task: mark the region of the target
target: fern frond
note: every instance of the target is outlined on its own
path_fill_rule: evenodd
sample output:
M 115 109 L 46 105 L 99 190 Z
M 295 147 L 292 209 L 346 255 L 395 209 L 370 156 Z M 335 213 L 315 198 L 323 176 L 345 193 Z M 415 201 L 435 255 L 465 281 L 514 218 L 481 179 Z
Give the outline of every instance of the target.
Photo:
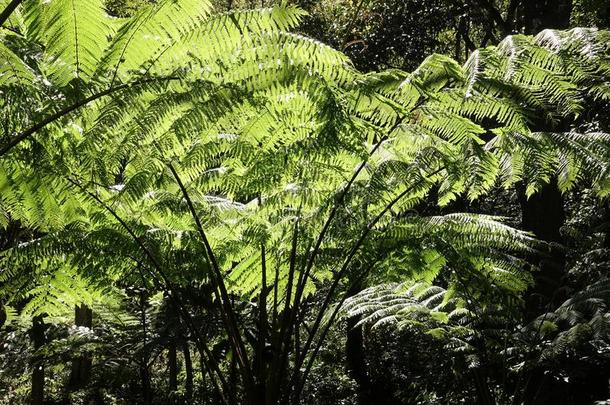
M 96 70 L 111 32 L 107 22 L 109 18 L 104 11 L 104 2 L 100 0 L 55 0 L 47 4 L 41 3 L 43 18 L 47 25 L 44 30 L 44 41 L 46 54 L 50 60 L 46 67 L 47 75 L 59 86 L 64 86 L 76 78 L 87 83 L 92 77 Z

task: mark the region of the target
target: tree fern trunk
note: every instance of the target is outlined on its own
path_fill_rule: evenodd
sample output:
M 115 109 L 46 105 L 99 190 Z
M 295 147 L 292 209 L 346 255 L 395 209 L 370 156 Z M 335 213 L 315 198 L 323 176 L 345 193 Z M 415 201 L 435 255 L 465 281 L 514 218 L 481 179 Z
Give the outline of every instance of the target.
M 544 241 L 558 244 L 562 242 L 560 230 L 565 221 L 565 215 L 562 195 L 558 188 L 556 179 L 554 179 L 529 199 L 525 196 L 525 188 L 522 184 L 516 188 L 522 211 L 522 227 L 526 230 L 533 232 L 538 238 Z M 550 301 L 561 299 L 555 296 L 564 273 L 565 257 L 560 249 L 552 248 L 545 258 L 537 258 L 536 262 L 540 267 L 540 272 L 536 273 L 535 285 L 528 299 L 526 312 L 530 318 L 539 314 Z M 541 0 L 521 2 L 520 24 L 525 34 L 536 34 L 541 30 L 549 28 L 562 29 L 569 27 L 572 9 L 572 0 Z M 570 127 L 565 123 L 553 125 L 540 121 L 533 130 L 544 131 L 567 131 Z
M 147 405 L 152 404 L 152 396 L 150 380 L 150 373 L 149 369 L 147 365 L 144 364 L 140 366 L 140 375 L 142 391 L 143 403 Z
M 562 196 L 554 180 L 528 199 L 523 186 L 518 187 L 518 194 L 522 210 L 522 227 L 526 230 L 533 232 L 538 239 L 554 244 L 560 244 L 562 240 L 560 229 L 565 223 L 565 215 Z M 538 255 L 532 258 L 533 262 L 540 267 L 540 271 L 535 273 L 535 284 L 526 300 L 526 310 L 528 318 L 531 319 L 544 311 L 547 305 L 553 301 L 557 302 L 563 299 L 557 295 L 564 274 L 565 262 L 565 255 L 557 245 L 552 245 L 543 257 Z
M 200 356 L 199 357 L 199 361 L 201 378 L 200 393 L 200 399 L 202 404 L 207 402 L 206 401 L 207 392 L 206 387 L 206 367 L 204 363 L 204 359 Z M 217 402 L 220 402 L 220 399 L 216 399 Z
M 265 405 L 265 391 L 261 389 L 259 385 L 252 390 L 252 392 L 247 393 L 248 399 L 247 403 L 249 404 L 247 405 Z
M 477 404 L 482 405 L 493 405 L 497 403 L 494 399 L 493 394 L 489 386 L 488 381 L 486 374 L 483 370 L 479 369 L 475 369 L 473 372 L 477 400 Z
M 559 189 L 555 178 L 549 184 L 544 187 L 535 195 L 527 199 L 525 195 L 525 187 L 521 185 L 517 187 L 517 193 L 522 210 L 522 227 L 534 233 L 538 239 L 557 244 L 562 243 L 561 228 L 565 222 L 565 214 L 562 194 Z M 535 280 L 535 285 L 525 297 L 526 304 L 525 313 L 526 319 L 530 320 L 547 311 L 549 304 L 560 302 L 567 297 L 560 296 L 561 292 L 560 286 L 565 273 L 565 253 L 556 245 L 552 246 L 545 257 L 534 258 L 533 263 L 538 265 L 541 270 L 534 274 Z M 563 29 L 569 27 L 572 9 L 572 0 L 543 0 L 522 2 L 522 14 L 521 25 L 525 34 L 535 34 L 546 28 Z M 532 402 L 532 393 L 528 387 L 537 387 L 536 397 L 546 397 L 552 390 L 544 375 L 532 370 L 523 391 L 525 403 L 544 403 L 542 402 Z M 554 128 L 545 123 L 534 129 L 539 131 L 570 130 L 565 123 Z
M 140 360 L 140 372 L 142 395 L 143 402 L 147 405 L 152 403 L 152 397 L 150 380 L 149 357 L 147 351 L 144 351 Z M 146 316 L 147 296 L 146 291 L 143 287 L 140 291 L 140 320 L 142 328 L 144 347 L 146 347 L 148 338 L 147 320 Z
M 563 29 L 569 26 L 570 19 L 573 6 L 572 0 L 538 0 L 534 1 L 522 1 L 521 24 L 526 34 L 535 34 L 544 29 L 548 28 Z
M 42 358 L 33 360 L 32 378 L 31 381 L 31 405 L 42 405 L 44 401 L 44 388 L 45 380 L 44 382 L 45 372 L 43 360 Z M 33 320 L 33 324 L 30 332 L 30 336 L 35 350 L 37 350 L 43 346 L 45 342 L 45 327 L 43 317 L 42 315 L 38 315 Z
M 604 228 L 604 248 L 609 249 L 610 249 L 610 203 L 605 201 L 604 206 L 604 216 L 602 225 Z
M 363 405 L 370 402 L 370 393 L 371 385 L 366 363 L 363 332 L 361 326 L 355 326 L 359 320 L 358 318 L 350 318 L 347 322 L 346 353 L 347 374 L 354 379 L 358 385 L 359 390 L 358 397 L 359 403 Z
M 169 344 L 168 351 L 168 361 L 169 383 L 169 387 L 170 393 L 177 391 L 177 376 L 178 372 L 177 357 L 177 352 L 175 340 L 173 338 Z
M 235 357 L 236 356 L 234 352 L 231 353 L 231 358 L 229 368 L 229 385 L 232 387 L 236 387 L 238 383 L 237 378 L 237 365 Z
M 2 302 L 0 302 L 0 328 L 3 326 L 6 321 L 7 317 L 7 315 L 6 311 Z
M 370 403 L 371 391 L 371 383 L 367 368 L 366 359 L 366 352 L 364 344 L 364 339 L 362 327 L 355 325 L 360 321 L 359 317 L 347 319 L 347 331 L 345 352 L 346 356 L 346 367 L 348 375 L 354 379 L 358 385 L 358 398 L 359 404 L 365 404 Z M 353 296 L 362 290 L 362 283 L 357 283 L 357 285 L 353 285 L 348 292 L 349 297 Z
M 77 389 L 86 386 L 90 378 L 91 372 L 92 360 L 90 355 L 85 354 L 73 360 L 69 382 L 69 389 Z M 92 327 L 92 310 L 84 304 L 75 307 L 75 325 L 90 328 Z
M 186 399 L 189 404 L 192 399 L 193 395 L 193 370 L 192 361 L 189 348 L 188 341 L 185 340 L 182 347 L 184 359 L 186 376 L 185 389 Z
M 346 349 L 346 363 L 348 375 L 354 379 L 358 385 L 358 403 L 361 405 L 367 405 L 372 403 L 385 404 L 390 404 L 395 403 L 392 393 L 388 390 L 386 385 L 371 378 L 366 360 L 366 347 L 362 326 L 355 326 L 361 319 L 358 317 L 348 319 L 347 324 Z M 352 297 L 364 289 L 362 283 L 357 283 L 351 287 L 347 294 Z

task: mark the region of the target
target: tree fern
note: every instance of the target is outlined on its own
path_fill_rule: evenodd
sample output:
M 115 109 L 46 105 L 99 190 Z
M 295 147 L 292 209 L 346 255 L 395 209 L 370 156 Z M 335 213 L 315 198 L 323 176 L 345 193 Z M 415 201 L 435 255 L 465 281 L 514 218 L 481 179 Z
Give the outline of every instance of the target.
M 23 36 L 30 47 L 44 55 L 35 59 L 14 52 L 2 57 L 52 84 L 34 90 L 23 74 L 11 74 L 0 91 L 28 94 L 19 114 L 6 104 L 0 106 L 13 125 L 5 134 L 0 176 L 3 222 L 19 221 L 41 233 L 34 239 L 3 252 L 2 293 L 22 301 L 28 314 L 53 313 L 91 295 L 97 286 L 144 285 L 168 296 L 194 340 L 211 380 L 222 394 L 236 395 L 228 383 L 204 333 L 198 329 L 181 287 L 191 284 L 210 285 L 220 325 L 249 395 L 260 381 L 282 388 L 269 394 L 275 402 L 297 398 L 331 324 L 341 307 L 349 282 L 366 277 L 423 279 L 426 287 L 405 292 L 394 285 L 385 289 L 388 301 L 373 302 L 374 322 L 403 318 L 412 323 L 432 325 L 439 336 L 456 332 L 454 342 L 469 344 L 467 324 L 477 321 L 473 311 L 488 310 L 491 320 L 497 308 L 480 308 L 464 294 L 495 294 L 516 302 L 532 280 L 520 257 L 538 246 L 530 236 L 501 224 L 497 218 L 462 214 L 432 217 L 410 215 L 437 185 L 441 205 L 463 195 L 476 200 L 500 182 L 506 187 L 525 180 L 530 195 L 556 175 L 564 191 L 589 178 L 602 196 L 608 190 L 608 135 L 580 134 L 565 124 L 579 115 L 590 98 L 603 96 L 608 77 L 607 33 L 594 31 L 548 32 L 536 38 L 516 36 L 479 52 L 463 67 L 448 57 L 432 55 L 413 73 L 395 71 L 367 74 L 357 72 L 344 55 L 320 43 L 290 32 L 304 13 L 290 6 L 212 15 L 207 1 L 168 0 L 149 5 L 114 31 L 97 2 L 62 1 L 17 10 L 26 20 Z M 278 353 L 263 375 L 251 360 L 258 348 L 251 351 L 244 341 L 252 314 L 254 301 L 261 329 L 266 329 Z M 302 318 L 307 321 L 307 338 L 294 345 Z M 442 273 L 450 283 L 448 291 L 430 285 Z M 29 281 L 26 271 L 47 262 Z M 322 304 L 313 308 L 307 304 L 318 293 Z M 16 38 L 2 39 L 9 50 Z M 264 348 L 266 335 L 257 343 Z

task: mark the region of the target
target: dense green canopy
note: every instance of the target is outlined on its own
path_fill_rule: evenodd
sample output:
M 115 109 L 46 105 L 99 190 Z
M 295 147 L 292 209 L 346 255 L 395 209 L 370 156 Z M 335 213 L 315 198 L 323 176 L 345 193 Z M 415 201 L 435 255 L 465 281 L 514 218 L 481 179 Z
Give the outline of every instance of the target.
M 421 204 L 432 202 L 443 207 L 460 198 L 474 201 L 496 189 L 523 183 L 529 197 L 554 179 L 562 192 L 584 184 L 600 197 L 610 194 L 610 135 L 583 125 L 580 118 L 589 106 L 610 100 L 610 32 L 593 29 L 545 30 L 536 36 L 510 35 L 495 46 L 475 50 L 463 66 L 447 56 L 432 54 L 414 71 L 359 72 L 341 52 L 293 32 L 305 13 L 290 4 L 257 10 L 214 13 L 209 2 L 198 0 L 163 0 L 142 8 L 130 18 L 108 17 L 102 0 L 47 1 L 23 1 L 0 31 L 0 112 L 4 124 L 0 147 L 0 224 L 6 232 L 19 228 L 21 236 L 3 247 L 0 268 L 0 300 L 14 324 L 44 318 L 47 323 L 65 324 L 75 308 L 84 303 L 108 322 L 129 313 L 124 304 L 127 287 L 139 285 L 164 304 L 195 344 L 202 366 L 220 401 L 260 403 L 300 402 L 303 386 L 352 286 L 366 277 L 404 282 L 378 287 L 364 293 L 347 301 L 350 315 L 368 314 L 361 322 L 411 321 L 415 310 L 438 336 L 455 333 L 454 317 L 475 314 L 465 283 L 495 292 L 500 310 L 507 310 L 533 283 L 527 255 L 547 248 L 529 234 L 504 224 L 500 217 L 469 213 L 428 216 L 417 214 Z M 189 297 L 188 288 L 205 289 L 200 306 Z M 202 326 L 202 312 L 218 325 L 213 334 Z M 239 384 L 229 381 L 228 363 L 239 369 Z M 213 351 L 220 340 L 227 346 L 222 357 Z M 263 356 L 269 345 L 274 350 L 270 360 Z M 441 277 L 445 286 L 430 287 Z

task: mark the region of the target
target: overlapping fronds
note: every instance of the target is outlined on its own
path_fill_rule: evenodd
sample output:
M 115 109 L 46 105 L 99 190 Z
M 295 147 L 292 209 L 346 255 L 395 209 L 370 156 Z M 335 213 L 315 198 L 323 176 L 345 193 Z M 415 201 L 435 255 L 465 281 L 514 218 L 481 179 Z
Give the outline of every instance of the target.
M 610 282 L 607 278 L 591 284 L 564 302 L 554 311 L 542 315 L 532 322 L 524 327 L 522 332 L 528 339 L 538 339 L 542 341 L 540 356 L 540 361 L 552 361 L 558 357 L 566 355 L 571 351 L 583 345 L 594 345 L 598 342 L 606 346 L 610 340 L 610 317 L 608 313 L 608 306 L 610 302 Z
M 442 342 L 446 349 L 455 353 L 466 354 L 469 362 L 476 366 L 478 356 L 481 354 L 483 338 L 488 347 L 500 351 L 505 349 L 506 339 L 511 332 L 511 326 L 514 322 L 506 305 L 496 299 L 496 304 L 489 301 L 473 302 L 472 298 L 463 287 L 452 285 L 446 289 L 428 282 L 410 282 L 383 284 L 370 287 L 347 299 L 343 309 L 345 316 L 358 319 L 357 326 L 376 328 L 388 324 L 406 333 L 417 333 L 430 335 Z
M 399 327 L 417 326 L 435 329 L 432 325 L 436 326 L 448 323 L 450 319 L 455 320 L 468 314 L 468 310 L 464 306 L 463 300 L 452 296 L 443 288 L 423 282 L 417 283 L 393 284 L 386 284 L 368 288 L 346 300 L 344 310 L 347 317 L 359 317 L 360 320 L 357 325 L 368 325 L 372 327 L 378 327 L 387 323 L 392 323 Z
M 407 277 L 432 282 L 440 275 L 442 270 L 447 274 L 455 274 L 461 282 L 468 279 L 470 283 L 479 282 L 508 295 L 517 297 L 532 284 L 531 274 L 526 268 L 523 256 L 528 252 L 536 248 L 537 242 L 529 235 L 498 222 L 498 218 L 467 214 L 451 214 L 446 216 L 430 217 L 407 217 L 390 224 L 380 238 L 376 249 L 382 251 L 389 246 L 393 247 L 389 256 L 378 264 L 379 268 L 400 279 Z
M 24 226 L 43 231 L 51 229 L 57 229 L 77 219 L 83 211 L 80 209 L 81 201 L 76 195 L 69 193 L 57 193 L 66 190 L 66 183 L 54 176 L 37 176 L 35 169 L 3 160 L 0 164 L 0 188 L 1 192 L 0 203 L 0 225 L 5 226 L 11 221 L 19 221 Z
M 171 49 L 182 38 L 199 27 L 210 13 L 212 5 L 207 1 L 185 0 L 178 1 L 164 0 L 147 6 L 140 10 L 134 17 L 127 20 L 117 31 L 103 57 L 102 62 L 98 68 L 100 74 L 111 74 L 113 80 L 118 75 L 122 78 L 129 75 L 129 71 L 135 71 L 136 75 L 148 72 L 158 59 Z
M 1 140 L 6 146 L 0 167 L 0 204 L 5 224 L 15 220 L 40 231 L 41 245 L 24 243 L 3 253 L 1 289 L 30 302 L 30 313 L 55 312 L 60 298 L 73 305 L 69 289 L 85 292 L 93 285 L 141 282 L 160 290 L 187 283 L 212 283 L 245 300 L 266 299 L 269 305 L 296 300 L 296 284 L 305 298 L 325 282 L 363 271 L 413 277 L 432 282 L 442 269 L 453 270 L 451 282 L 475 284 L 516 297 L 532 282 L 519 256 L 536 245 L 528 235 L 500 224 L 497 218 L 469 215 L 423 218 L 409 214 L 437 186 L 441 205 L 463 195 L 475 200 L 499 183 L 507 187 L 523 179 L 530 194 L 556 176 L 563 191 L 586 179 L 593 181 L 599 195 L 610 191 L 608 134 L 578 133 L 571 125 L 588 103 L 607 99 L 610 68 L 606 32 L 589 30 L 548 31 L 535 38 L 516 36 L 475 53 L 464 67 L 441 55 L 432 55 L 413 73 L 393 71 L 363 75 L 355 71 L 344 55 L 320 43 L 290 32 L 304 13 L 291 6 L 213 15 L 207 0 L 165 0 L 149 5 L 132 18 L 111 23 L 98 1 L 55 1 L 19 7 L 23 40 L 34 52 L 16 52 L 15 38 L 0 41 L 0 90 L 15 98 L 20 92 L 29 96 L 15 105 L 0 104 L 1 111 L 13 124 Z M 398 306 L 381 306 L 374 311 L 376 321 L 422 313 L 440 323 L 462 315 L 465 307 L 437 286 L 406 294 L 395 286 L 383 293 Z M 54 258 L 31 282 L 24 279 L 25 272 L 48 257 Z M 65 278 L 65 262 L 75 278 Z M 45 86 L 32 86 L 32 74 Z
M 463 143 L 467 140 L 484 141 L 485 154 L 476 147 L 470 147 L 464 150 L 474 163 L 458 177 L 452 172 L 454 186 L 445 185 L 446 202 L 456 193 L 467 192 L 470 198 L 475 198 L 499 180 L 507 186 L 523 178 L 528 185 L 529 196 L 553 177 L 558 177 L 560 188 L 566 191 L 585 176 L 592 179 L 600 196 L 607 194 L 608 172 L 607 134 L 577 134 L 573 123 L 590 100 L 608 100 L 604 93 L 608 88 L 608 69 L 610 65 L 607 32 L 581 28 L 563 32 L 547 30 L 536 37 L 509 36 L 496 47 L 491 47 L 474 52 L 464 67 L 463 79 L 449 85 L 423 105 L 418 120 L 436 135 L 453 143 Z M 483 175 L 473 189 L 464 184 L 472 172 L 476 173 L 478 168 Z

